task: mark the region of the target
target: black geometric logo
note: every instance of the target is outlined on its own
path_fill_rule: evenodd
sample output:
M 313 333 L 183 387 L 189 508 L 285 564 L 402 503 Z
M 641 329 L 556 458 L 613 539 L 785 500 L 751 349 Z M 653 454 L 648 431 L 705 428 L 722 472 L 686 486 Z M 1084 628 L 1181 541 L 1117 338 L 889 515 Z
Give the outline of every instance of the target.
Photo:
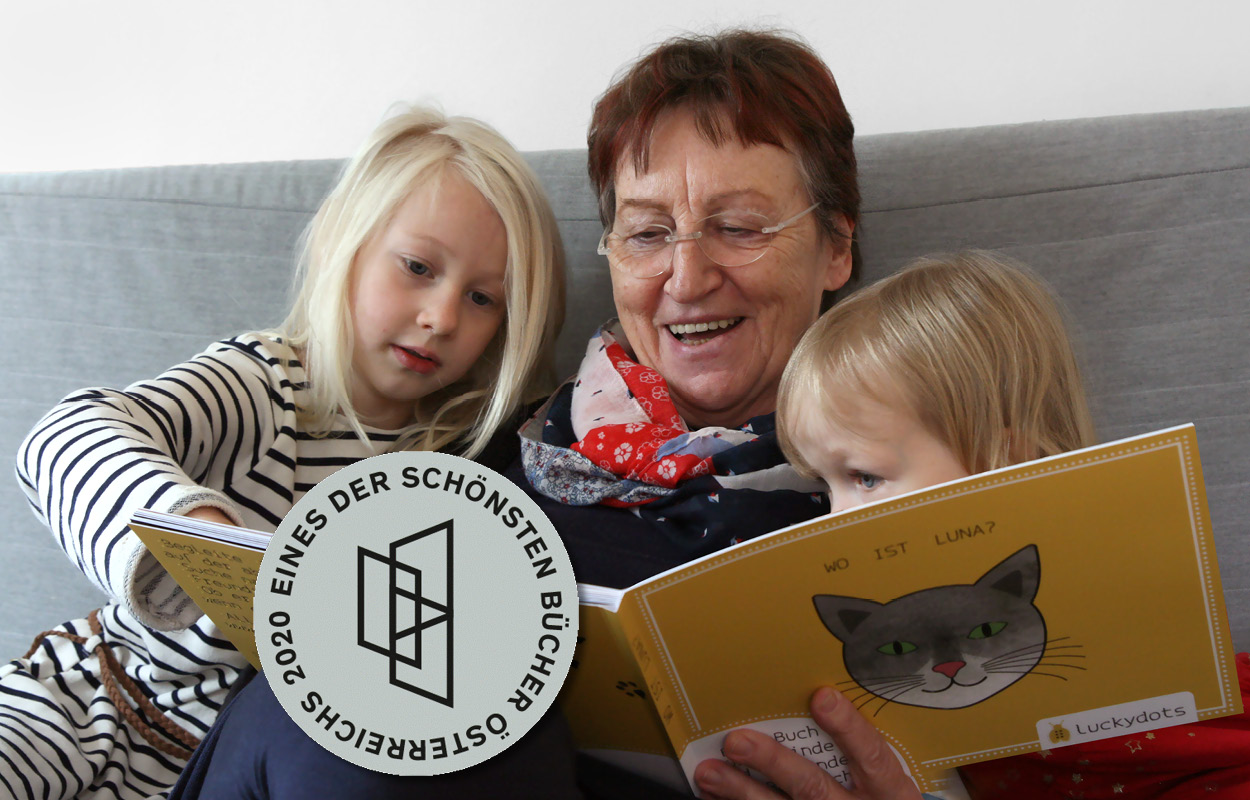
M 453 521 L 448 521 L 391 542 L 387 556 L 358 547 L 358 645 L 389 658 L 391 684 L 453 708 Z

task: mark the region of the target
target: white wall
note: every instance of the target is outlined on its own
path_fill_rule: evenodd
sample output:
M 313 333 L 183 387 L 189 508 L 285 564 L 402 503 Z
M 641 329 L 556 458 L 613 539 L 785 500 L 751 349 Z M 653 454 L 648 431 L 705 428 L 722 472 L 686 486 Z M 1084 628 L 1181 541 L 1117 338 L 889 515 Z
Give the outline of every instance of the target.
M 641 0 L 605 4 L 574 0 L 487 3 L 396 0 L 223 0 L 193 3 L 176 0 L 0 0 L 0 172 L 345 156 L 396 100 L 434 101 L 449 112 L 476 115 L 496 125 L 522 149 L 581 147 L 591 105 L 619 67 L 649 45 L 683 29 L 705 30 L 736 22 L 796 29 L 814 45 L 834 70 L 860 134 L 1155 111 L 1250 105 L 1250 3 L 1234 0 L 1108 2 L 1104 0 L 890 2 L 886 0 L 771 0 L 761 14 L 761 2 Z

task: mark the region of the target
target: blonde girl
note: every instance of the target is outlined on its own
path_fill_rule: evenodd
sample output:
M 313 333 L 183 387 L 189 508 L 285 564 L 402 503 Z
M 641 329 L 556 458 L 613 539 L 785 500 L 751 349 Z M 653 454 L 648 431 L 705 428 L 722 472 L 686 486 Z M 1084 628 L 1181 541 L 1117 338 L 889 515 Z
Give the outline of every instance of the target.
M 130 513 L 140 506 L 272 530 L 307 489 L 344 464 L 393 449 L 444 449 L 474 458 L 492 453 L 497 468 L 510 460 L 508 423 L 525 401 L 541 397 L 548 388 L 551 351 L 563 312 L 563 259 L 553 214 L 533 172 L 503 138 L 480 122 L 413 108 L 383 122 L 353 158 L 307 230 L 297 275 L 298 294 L 286 321 L 276 329 L 229 338 L 156 378 L 121 389 L 87 389 L 69 396 L 38 423 L 20 449 L 17 472 L 33 507 L 84 573 L 114 599 L 87 619 L 68 622 L 39 639 L 29 655 L 0 668 L 0 786 L 15 796 L 144 798 L 168 791 L 246 664 L 126 527 Z

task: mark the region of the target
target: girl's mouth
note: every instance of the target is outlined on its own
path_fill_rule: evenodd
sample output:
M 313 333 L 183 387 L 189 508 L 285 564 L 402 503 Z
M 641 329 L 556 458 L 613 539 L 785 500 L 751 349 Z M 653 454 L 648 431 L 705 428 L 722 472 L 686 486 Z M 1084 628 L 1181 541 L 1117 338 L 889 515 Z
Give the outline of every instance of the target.
M 745 317 L 733 317 L 724 319 L 705 322 L 682 324 L 673 324 L 665 326 L 671 334 L 684 345 L 691 346 L 701 345 L 737 326 Z
M 403 368 L 422 374 L 429 374 L 439 367 L 440 363 L 434 355 L 423 350 L 406 348 L 398 345 L 392 345 L 392 351 Z

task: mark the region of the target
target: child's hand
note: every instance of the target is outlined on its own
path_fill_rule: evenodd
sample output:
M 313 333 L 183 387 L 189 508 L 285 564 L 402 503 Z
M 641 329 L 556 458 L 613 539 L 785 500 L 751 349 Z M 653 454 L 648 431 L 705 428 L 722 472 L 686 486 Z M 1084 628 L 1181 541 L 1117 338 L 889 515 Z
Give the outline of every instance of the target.
M 201 506 L 190 511 L 185 516 L 202 520 L 229 525 L 236 525 L 233 521 L 219 509 L 209 506 Z

